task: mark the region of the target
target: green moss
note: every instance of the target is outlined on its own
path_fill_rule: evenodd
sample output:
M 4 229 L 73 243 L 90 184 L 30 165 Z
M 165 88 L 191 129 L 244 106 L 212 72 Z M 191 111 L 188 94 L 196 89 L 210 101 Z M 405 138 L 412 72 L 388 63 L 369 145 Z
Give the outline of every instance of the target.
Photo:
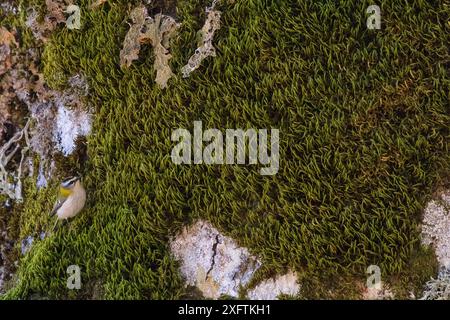
M 187 79 L 182 79 L 179 71 L 195 49 L 196 34 L 203 24 L 205 2 L 183 0 L 177 2 L 177 20 L 183 24 L 171 47 L 173 58 L 170 62 L 177 75 L 170 80 L 167 90 L 161 90 L 154 84 L 155 74 L 149 48 L 141 51 L 139 60 L 126 70 L 119 69 L 119 54 L 127 29 L 128 12 L 137 3 L 122 0 L 109 3 L 96 11 L 88 9 L 89 1 L 79 1 L 82 11 L 82 29 L 74 31 L 60 27 L 46 46 L 43 57 L 44 74 L 50 80 L 57 74 L 68 76 L 81 72 L 87 77 L 91 90 L 89 102 L 96 110 L 94 129 L 87 142 L 87 161 L 80 165 L 89 198 L 87 208 L 67 226 L 37 244 L 20 262 L 19 284 L 7 293 L 6 298 L 26 298 L 33 294 L 70 298 L 90 296 L 88 292 L 72 293 L 66 288 L 66 268 L 75 263 L 81 267 L 83 284 L 100 283 L 102 297 L 124 299 L 175 299 L 186 294 L 177 264 L 169 254 L 168 239 L 186 223 L 198 218 L 208 219 L 221 230 L 261 257 L 267 272 L 276 272 L 290 268 L 306 275 L 301 279 L 307 297 L 328 297 L 331 289 L 334 297 L 357 297 L 354 280 L 365 282 L 365 268 L 376 263 L 391 278 L 404 274 L 421 281 L 435 272 L 434 268 L 412 262 L 420 250 L 418 226 L 422 209 L 437 185 L 448 177 L 450 167 L 448 89 L 445 68 L 449 47 L 442 35 L 448 32 L 446 14 L 438 1 L 410 4 L 386 0 L 382 6 L 382 31 L 365 30 L 365 10 L 369 2 L 341 1 L 338 6 L 328 0 L 309 3 L 293 1 L 238 1 L 233 5 L 221 5 L 223 26 L 216 35 L 217 57 L 208 59 Z M 202 120 L 204 128 L 280 128 L 280 170 L 276 176 L 260 176 L 257 166 L 175 166 L 170 159 L 172 130 L 181 127 L 191 129 L 195 120 Z M 43 217 L 52 199 L 46 190 L 35 193 L 27 182 L 27 199 L 20 222 L 23 235 L 38 229 L 48 219 Z
M 435 256 L 434 249 L 422 247 L 419 250 L 413 253 L 406 268 L 400 273 L 392 277 L 389 281 L 394 284 L 393 289 L 399 299 L 411 299 L 412 295 L 419 299 L 422 295 L 423 287 L 426 282 L 430 280 L 431 275 L 436 275 L 438 271 L 438 264 Z

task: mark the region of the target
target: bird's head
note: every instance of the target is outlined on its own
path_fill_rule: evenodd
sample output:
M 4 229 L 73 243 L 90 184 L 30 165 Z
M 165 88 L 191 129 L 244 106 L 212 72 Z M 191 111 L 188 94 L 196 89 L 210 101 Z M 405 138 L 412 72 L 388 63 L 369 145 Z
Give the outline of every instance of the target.
M 80 177 L 76 176 L 65 179 L 61 182 L 60 187 L 60 196 L 67 197 L 71 195 L 76 184 L 80 179 Z

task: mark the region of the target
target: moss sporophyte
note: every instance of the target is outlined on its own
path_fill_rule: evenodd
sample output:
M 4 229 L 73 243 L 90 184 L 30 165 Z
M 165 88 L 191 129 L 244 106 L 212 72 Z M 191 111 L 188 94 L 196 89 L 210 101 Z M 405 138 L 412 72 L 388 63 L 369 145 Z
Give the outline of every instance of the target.
M 217 129 L 208 129 L 203 132 L 202 121 L 194 121 L 193 137 L 187 129 L 179 128 L 172 132 L 171 141 L 180 141 L 172 150 L 171 155 L 172 161 L 176 164 L 225 164 L 235 164 L 235 147 L 237 147 L 237 164 L 246 164 L 246 151 L 248 148 L 248 164 L 257 164 L 268 165 L 268 167 L 261 168 L 259 171 L 261 175 L 275 175 L 279 169 L 279 129 L 270 129 L 270 157 L 268 153 L 268 136 L 267 129 L 254 129 L 250 128 L 245 131 L 242 129 L 225 129 L 225 141 L 226 147 L 224 153 L 224 138 L 222 132 Z M 211 142 L 206 146 L 203 150 L 203 142 Z

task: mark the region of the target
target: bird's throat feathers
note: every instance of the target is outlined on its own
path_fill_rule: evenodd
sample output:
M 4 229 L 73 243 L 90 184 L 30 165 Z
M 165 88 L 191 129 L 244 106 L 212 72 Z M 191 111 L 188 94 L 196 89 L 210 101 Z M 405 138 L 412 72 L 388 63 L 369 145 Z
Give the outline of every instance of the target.
M 67 197 L 71 195 L 72 191 L 72 190 L 69 189 L 61 186 L 60 189 L 60 195 L 64 197 Z

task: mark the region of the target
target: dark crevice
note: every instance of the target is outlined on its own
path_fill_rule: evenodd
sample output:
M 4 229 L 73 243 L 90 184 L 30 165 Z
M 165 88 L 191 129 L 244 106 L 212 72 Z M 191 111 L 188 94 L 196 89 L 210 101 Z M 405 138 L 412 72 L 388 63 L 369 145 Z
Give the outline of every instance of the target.
M 209 278 L 208 277 L 213 268 L 215 264 L 215 259 L 217 252 L 217 246 L 219 243 L 219 234 L 217 234 L 215 238 L 215 243 L 214 243 L 212 248 L 213 252 L 212 258 L 211 265 L 206 275 L 205 280 Z

